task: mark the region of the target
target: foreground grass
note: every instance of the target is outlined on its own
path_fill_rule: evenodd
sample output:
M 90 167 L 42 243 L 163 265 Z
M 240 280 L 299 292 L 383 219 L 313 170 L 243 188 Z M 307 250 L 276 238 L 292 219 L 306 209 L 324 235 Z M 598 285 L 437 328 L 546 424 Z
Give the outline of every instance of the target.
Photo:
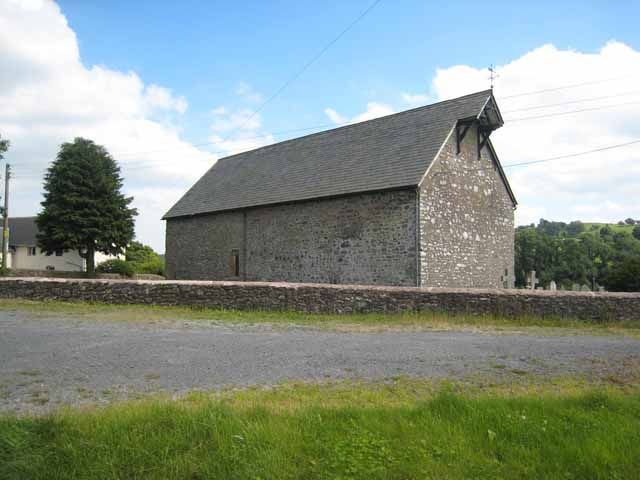
M 442 387 L 413 380 L 385 385 L 343 384 L 321 386 L 291 385 L 274 389 L 192 395 L 180 401 L 155 399 L 120 404 L 101 410 L 67 410 L 47 417 L 31 418 L 0 417 L 0 478 L 7 479 L 134 479 L 138 478 L 161 479 L 409 479 L 413 478 L 594 479 L 635 479 L 640 469 L 640 389 L 623 391 L 568 384 L 508 391 L 501 387 L 469 391 L 455 386 Z
M 99 320 L 136 322 L 188 320 L 250 324 L 295 325 L 308 326 L 343 331 L 377 331 L 398 329 L 405 330 L 453 330 L 457 329 L 505 331 L 526 330 L 539 334 L 565 334 L 569 333 L 626 335 L 640 338 L 640 321 L 594 321 L 547 317 L 508 317 L 489 315 L 457 315 L 435 312 L 413 312 L 394 314 L 309 314 L 298 312 L 240 311 L 181 306 L 120 305 L 80 302 L 41 301 L 0 299 L 0 310 L 24 311 L 41 316 L 60 315 Z

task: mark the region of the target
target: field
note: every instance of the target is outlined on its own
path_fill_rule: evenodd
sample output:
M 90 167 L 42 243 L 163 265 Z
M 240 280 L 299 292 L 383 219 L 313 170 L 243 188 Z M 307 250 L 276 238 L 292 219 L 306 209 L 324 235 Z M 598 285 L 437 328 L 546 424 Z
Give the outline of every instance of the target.
M 0 479 L 134 479 L 138 478 L 161 479 L 326 479 L 494 478 L 511 479 L 635 479 L 640 468 L 640 393 L 636 386 L 619 389 L 588 386 L 565 381 L 539 386 L 469 388 L 461 385 L 401 380 L 385 384 L 288 385 L 266 390 L 259 389 L 192 395 L 180 401 L 156 399 L 118 404 L 99 410 L 69 410 L 38 418 L 5 417 L 0 419 Z

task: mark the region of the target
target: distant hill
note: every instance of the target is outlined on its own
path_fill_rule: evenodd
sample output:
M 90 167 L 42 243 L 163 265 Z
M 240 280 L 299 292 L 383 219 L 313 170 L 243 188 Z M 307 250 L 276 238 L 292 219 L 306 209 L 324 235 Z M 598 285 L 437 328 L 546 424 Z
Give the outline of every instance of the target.
M 627 225 L 629 224 L 620 225 L 616 223 L 607 223 L 585 222 L 583 223 L 586 231 L 592 230 L 599 229 L 606 226 L 610 227 L 614 232 L 628 233 L 632 233 L 634 225 Z

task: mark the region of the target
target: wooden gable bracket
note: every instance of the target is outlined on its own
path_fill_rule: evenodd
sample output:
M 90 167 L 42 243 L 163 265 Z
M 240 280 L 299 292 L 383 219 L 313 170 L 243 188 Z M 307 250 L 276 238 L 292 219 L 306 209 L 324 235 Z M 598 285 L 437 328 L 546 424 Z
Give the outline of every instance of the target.
M 475 121 L 458 121 L 456 124 L 456 155 L 460 154 L 461 148 L 461 144 L 469 129 L 474 122 Z
M 478 125 L 477 146 L 477 157 L 479 161 L 481 157 L 481 151 L 486 145 L 489 139 L 492 129 Z

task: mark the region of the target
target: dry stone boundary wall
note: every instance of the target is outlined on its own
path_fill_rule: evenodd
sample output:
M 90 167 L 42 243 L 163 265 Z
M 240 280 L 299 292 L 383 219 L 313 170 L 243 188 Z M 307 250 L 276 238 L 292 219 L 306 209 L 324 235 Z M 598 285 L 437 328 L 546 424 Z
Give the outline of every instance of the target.
M 640 320 L 640 293 L 608 293 L 483 289 L 455 289 L 400 287 L 354 286 L 342 285 L 244 282 L 118 280 L 38 278 L 7 278 L 0 278 L 0 298 L 100 302 L 116 304 L 180 305 L 245 310 L 294 311 L 316 313 L 390 313 L 414 311 L 429 311 L 462 314 L 466 313 L 484 315 L 562 317 L 604 321 L 609 320 Z

